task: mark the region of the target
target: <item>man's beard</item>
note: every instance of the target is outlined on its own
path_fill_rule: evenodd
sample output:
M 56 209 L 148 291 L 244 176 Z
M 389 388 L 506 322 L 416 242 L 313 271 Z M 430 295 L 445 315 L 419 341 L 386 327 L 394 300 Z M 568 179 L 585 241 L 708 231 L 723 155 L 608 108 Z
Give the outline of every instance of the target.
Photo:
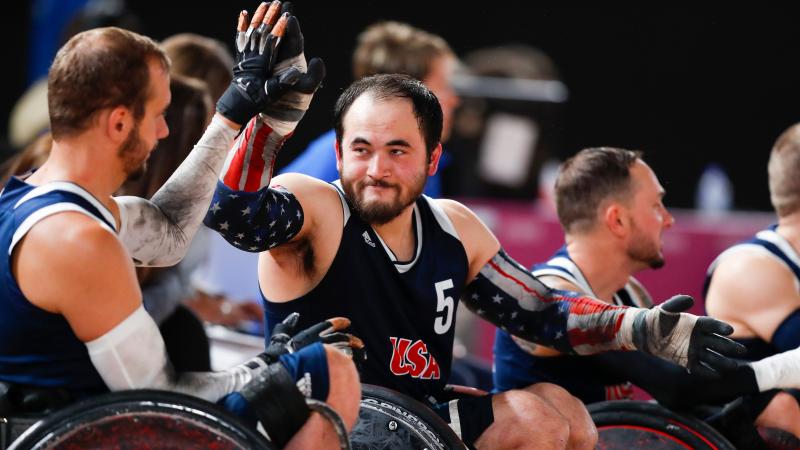
M 403 210 L 416 201 L 422 193 L 427 179 L 427 174 L 424 170 L 421 175 L 416 176 L 413 184 L 408 187 L 407 195 L 402 196 L 400 187 L 398 185 L 378 180 L 363 181 L 365 180 L 352 181 L 342 178 L 342 184 L 346 198 L 353 207 L 356 214 L 367 223 L 375 225 L 382 225 L 389 222 L 401 214 Z M 394 190 L 397 194 L 392 201 L 385 202 L 366 202 L 363 197 L 364 189 L 368 186 L 378 186 Z
M 117 153 L 123 162 L 123 169 L 126 175 L 127 180 L 137 180 L 141 178 L 146 171 L 146 162 L 151 150 L 146 148 L 146 144 L 139 136 L 139 124 L 137 123 L 131 130 L 125 141 L 119 147 Z
M 643 263 L 648 267 L 654 269 L 658 269 L 664 266 L 665 260 L 659 247 L 659 243 L 654 241 L 649 241 L 639 230 L 635 223 L 632 224 L 634 238 L 627 249 L 627 255 L 631 260 Z

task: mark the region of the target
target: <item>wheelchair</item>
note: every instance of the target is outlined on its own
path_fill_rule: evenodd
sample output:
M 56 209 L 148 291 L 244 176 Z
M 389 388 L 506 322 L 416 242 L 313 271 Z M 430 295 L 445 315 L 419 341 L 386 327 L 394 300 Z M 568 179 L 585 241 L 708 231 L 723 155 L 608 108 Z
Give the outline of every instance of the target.
M 621 400 L 600 402 L 587 405 L 588 410 L 597 428 L 599 437 L 597 448 L 605 450 L 643 448 L 650 450 L 688 449 L 715 450 L 777 450 L 800 449 L 800 440 L 790 433 L 780 430 L 755 426 L 753 422 L 758 413 L 754 413 L 747 402 L 758 401 L 759 395 L 746 398 L 742 397 L 721 407 L 697 407 L 686 413 L 676 413 L 659 404 L 641 401 Z
M 394 390 L 362 383 L 362 397 L 358 420 L 350 435 L 353 450 L 392 450 L 396 449 L 461 450 L 467 449 L 449 425 L 424 404 Z
M 8 450 L 31 450 L 103 448 L 205 448 L 223 450 L 274 450 L 278 448 L 265 437 L 233 415 L 214 404 L 184 394 L 154 390 L 133 390 L 108 393 L 73 403 L 48 415 L 16 417 L 5 423 L 6 439 L 13 438 Z M 441 450 L 467 450 L 465 446 L 445 422 L 424 404 L 395 391 L 382 387 L 364 384 L 358 422 L 350 434 L 350 441 L 342 447 L 364 450 L 416 449 Z
M 109 393 L 79 401 L 42 418 L 25 431 L 10 445 L 9 450 L 79 449 L 91 448 L 187 448 L 276 450 L 277 448 L 263 436 L 236 417 L 213 404 L 184 394 L 153 390 L 135 390 Z

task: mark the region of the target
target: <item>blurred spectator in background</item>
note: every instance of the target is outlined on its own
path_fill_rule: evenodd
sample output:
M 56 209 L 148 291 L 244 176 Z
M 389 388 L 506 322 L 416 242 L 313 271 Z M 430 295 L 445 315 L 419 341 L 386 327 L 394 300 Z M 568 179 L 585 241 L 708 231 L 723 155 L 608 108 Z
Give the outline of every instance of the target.
M 167 38 L 161 44 L 172 62 L 171 73 L 202 80 L 208 87 L 212 100 L 218 99 L 228 87 L 232 77 L 233 58 L 223 43 L 215 39 L 191 33 L 180 33 Z
M 353 75 L 355 79 L 371 75 L 387 73 L 399 73 L 408 75 L 421 81 L 437 96 L 443 111 L 443 121 L 442 142 L 446 142 L 450 134 L 454 111 L 460 100 L 451 85 L 451 79 L 457 64 L 455 54 L 443 38 L 404 23 L 389 21 L 372 24 L 358 36 L 358 42 L 353 54 Z M 292 162 L 283 169 L 281 173 L 297 172 L 306 174 L 325 181 L 334 181 L 339 178 L 334 151 L 335 134 L 334 130 L 330 130 L 316 139 Z M 441 180 L 439 173 L 428 178 L 424 193 L 432 197 L 440 197 L 442 193 Z M 439 163 L 439 171 L 448 165 L 450 157 L 445 151 Z
M 464 100 L 456 115 L 451 145 L 459 150 L 454 153 L 453 169 L 448 173 L 444 181 L 447 191 L 459 196 L 534 199 L 539 195 L 539 172 L 545 162 L 557 154 L 561 127 L 561 106 L 567 99 L 566 87 L 560 82 L 555 62 L 539 49 L 524 44 L 506 44 L 501 46 L 482 48 L 467 54 L 463 60 L 467 70 L 453 78 L 455 87 Z M 541 194 L 546 197 L 551 190 L 549 186 Z
M 128 10 L 124 0 L 34 0 L 32 8 L 32 20 L 30 34 L 30 48 L 28 62 L 28 80 L 29 86 L 13 107 L 9 119 L 9 142 L 14 152 L 25 151 L 30 157 L 34 152 L 29 146 L 34 145 L 49 151 L 49 138 L 33 143 L 49 131 L 49 116 L 47 102 L 47 73 L 56 52 L 68 39 L 80 32 L 98 27 L 113 26 L 137 32 L 141 29 L 140 19 Z M 19 173 L 10 168 L 11 161 L 6 161 L 1 171 L 5 174 Z M 25 158 L 16 158 L 17 164 L 23 164 L 30 161 Z M 28 166 L 27 170 L 38 165 Z
M 47 132 L 36 139 L 21 151 L 17 153 L 7 160 L 0 168 L 1 182 L 6 183 L 11 176 L 24 174 L 35 168 L 39 167 L 49 156 L 52 143 L 52 137 L 49 132 Z

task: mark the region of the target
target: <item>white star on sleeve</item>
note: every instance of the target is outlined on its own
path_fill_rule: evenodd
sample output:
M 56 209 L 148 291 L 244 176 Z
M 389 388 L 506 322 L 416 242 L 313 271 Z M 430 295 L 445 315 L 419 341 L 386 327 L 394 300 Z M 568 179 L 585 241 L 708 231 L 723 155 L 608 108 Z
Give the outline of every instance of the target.
M 222 222 L 219 226 L 219 229 L 222 231 L 226 231 L 229 229 L 229 225 L 227 221 L 226 222 Z
M 241 211 L 243 216 L 248 215 L 250 214 L 251 210 L 249 206 L 248 206 L 243 210 Z
M 213 215 L 214 214 L 221 209 L 219 202 L 215 202 L 210 209 Z

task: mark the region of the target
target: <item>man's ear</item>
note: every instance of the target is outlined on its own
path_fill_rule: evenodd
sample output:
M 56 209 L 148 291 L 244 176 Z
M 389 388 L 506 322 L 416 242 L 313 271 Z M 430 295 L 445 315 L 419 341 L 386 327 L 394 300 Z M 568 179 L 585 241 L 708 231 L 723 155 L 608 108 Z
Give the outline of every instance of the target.
M 437 172 L 438 166 L 442 153 L 442 146 L 440 142 L 434 149 L 431 154 L 430 159 L 428 163 L 428 176 L 433 176 Z
M 107 114 L 101 116 L 101 121 L 105 120 L 106 123 L 101 125 L 103 125 L 109 138 L 116 143 L 121 143 L 127 138 L 133 125 L 133 118 L 130 110 L 123 106 L 118 106 L 109 110 Z
M 604 209 L 602 218 L 605 225 L 614 236 L 623 237 L 627 235 L 629 231 L 630 218 L 627 209 L 621 204 L 615 201 L 614 201 L 607 204 Z
M 334 147 L 336 159 L 336 165 L 337 169 L 341 174 L 342 165 L 341 160 L 342 162 L 342 155 L 340 143 L 337 138 L 334 142 Z

